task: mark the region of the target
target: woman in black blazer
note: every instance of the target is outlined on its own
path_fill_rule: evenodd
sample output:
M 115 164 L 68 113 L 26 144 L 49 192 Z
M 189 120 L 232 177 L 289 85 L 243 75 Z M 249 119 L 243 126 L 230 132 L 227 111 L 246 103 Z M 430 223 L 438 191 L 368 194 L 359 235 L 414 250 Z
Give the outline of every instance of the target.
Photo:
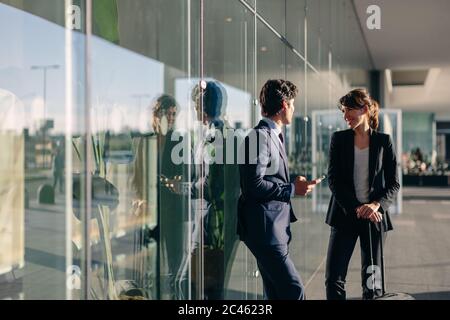
M 331 140 L 328 172 L 329 184 L 332 194 L 325 222 L 331 226 L 331 231 L 328 249 L 326 269 L 326 289 L 327 299 L 346 299 L 345 282 L 349 262 L 358 238 L 360 238 L 361 258 L 362 295 L 363 299 L 370 299 L 381 294 L 380 262 L 379 244 L 381 240 L 379 227 L 385 232 L 393 229 L 389 215 L 388 209 L 400 187 L 398 180 L 396 157 L 390 136 L 376 131 L 378 127 L 378 104 L 373 100 L 365 89 L 354 89 L 340 99 L 340 108 L 350 129 L 334 133 Z M 371 260 L 370 236 L 372 241 L 373 267 Z

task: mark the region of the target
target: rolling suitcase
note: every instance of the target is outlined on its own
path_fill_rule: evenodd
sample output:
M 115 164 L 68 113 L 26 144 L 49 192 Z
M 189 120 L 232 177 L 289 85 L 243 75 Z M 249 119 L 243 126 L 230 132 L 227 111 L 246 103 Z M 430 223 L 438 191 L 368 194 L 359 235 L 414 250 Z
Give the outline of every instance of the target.
M 385 286 L 385 274 L 384 255 L 383 251 L 382 230 L 381 223 L 377 224 L 377 229 L 380 233 L 380 252 L 381 260 L 380 258 L 381 270 L 381 289 L 382 295 L 380 296 L 374 297 L 374 300 L 415 300 L 414 297 L 407 293 L 403 293 L 399 292 L 395 293 L 386 293 Z M 371 265 L 374 266 L 372 241 L 371 222 L 369 222 L 369 239 L 370 249 L 371 261 Z M 375 288 L 375 268 L 372 267 L 372 288 L 376 289 Z

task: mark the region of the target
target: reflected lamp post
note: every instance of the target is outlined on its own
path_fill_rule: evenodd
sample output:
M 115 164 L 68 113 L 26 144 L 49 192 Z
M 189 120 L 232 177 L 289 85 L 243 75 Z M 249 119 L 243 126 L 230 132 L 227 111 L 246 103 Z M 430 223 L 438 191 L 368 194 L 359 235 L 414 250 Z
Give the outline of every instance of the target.
M 46 92 L 47 70 L 54 70 L 59 69 L 60 65 L 54 64 L 56 65 L 35 65 L 31 66 L 31 70 L 42 70 L 43 72 L 43 105 L 44 117 L 43 115 L 44 124 L 42 129 L 43 131 L 43 145 L 42 143 L 43 167 L 45 170 L 46 166 L 46 151 L 45 147 L 46 141 L 46 129 L 47 131 L 46 124 Z

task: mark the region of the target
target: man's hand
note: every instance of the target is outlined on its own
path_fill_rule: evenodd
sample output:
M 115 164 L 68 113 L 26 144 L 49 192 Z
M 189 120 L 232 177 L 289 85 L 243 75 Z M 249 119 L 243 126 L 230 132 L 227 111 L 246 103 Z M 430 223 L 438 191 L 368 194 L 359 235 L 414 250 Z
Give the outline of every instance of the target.
M 380 209 L 380 204 L 376 202 L 372 202 L 372 203 L 362 205 L 356 209 L 357 218 L 368 219 L 372 221 L 373 222 L 381 222 L 383 218 L 381 214 L 381 213 L 378 212 L 379 207 Z
M 295 180 L 295 195 L 305 196 L 313 190 L 318 181 L 314 180 L 310 181 L 307 181 L 305 177 L 301 176 L 297 176 Z

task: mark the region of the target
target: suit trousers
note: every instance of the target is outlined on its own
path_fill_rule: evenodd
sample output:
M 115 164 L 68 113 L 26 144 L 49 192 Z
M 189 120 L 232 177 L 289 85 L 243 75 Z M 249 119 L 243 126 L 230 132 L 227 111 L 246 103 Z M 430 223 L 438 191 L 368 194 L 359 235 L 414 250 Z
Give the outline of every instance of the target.
M 258 267 L 262 277 L 264 289 L 264 299 L 269 300 L 305 300 L 305 290 L 301 278 L 296 269 L 289 255 L 287 244 L 279 245 L 258 245 L 245 242 L 245 243 L 257 260 Z
M 384 231 L 382 237 L 375 224 L 367 220 L 357 220 L 343 227 L 331 227 L 331 230 L 327 255 L 325 283 L 326 287 L 326 295 L 328 300 L 346 300 L 346 295 L 345 286 L 348 267 L 358 236 L 360 240 L 361 258 L 361 273 L 362 299 L 372 299 L 377 296 L 381 296 L 381 263 L 380 242 L 382 238 L 384 244 L 385 235 Z M 372 248 L 370 245 L 370 239 L 372 243 Z

